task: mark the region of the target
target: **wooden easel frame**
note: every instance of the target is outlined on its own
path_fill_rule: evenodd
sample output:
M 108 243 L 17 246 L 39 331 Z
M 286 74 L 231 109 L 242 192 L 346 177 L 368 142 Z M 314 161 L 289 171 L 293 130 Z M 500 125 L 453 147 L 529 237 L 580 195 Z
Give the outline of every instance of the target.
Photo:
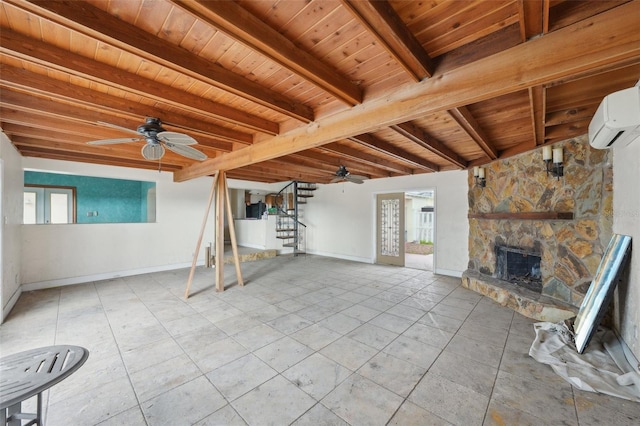
M 185 299 L 188 299 L 198 257 L 212 202 L 215 197 L 215 203 L 216 207 L 215 212 L 215 245 L 216 291 L 224 292 L 224 208 L 226 203 L 226 209 L 233 255 L 238 283 L 239 286 L 244 286 L 239 260 L 234 220 L 233 219 L 226 175 L 225 171 L 218 171 L 214 176 L 211 189 L 205 210 L 200 232 L 198 237 L 190 271 L 185 291 Z

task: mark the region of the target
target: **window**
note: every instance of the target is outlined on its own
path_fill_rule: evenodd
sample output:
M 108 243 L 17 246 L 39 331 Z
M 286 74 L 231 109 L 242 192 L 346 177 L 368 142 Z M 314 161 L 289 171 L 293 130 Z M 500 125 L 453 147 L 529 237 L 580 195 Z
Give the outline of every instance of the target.
M 97 177 L 24 170 L 25 196 L 24 223 L 66 223 L 89 224 L 116 223 L 144 223 L 156 221 L 156 182 L 150 182 Z M 45 189 L 73 189 L 73 193 L 56 191 L 54 196 L 49 192 L 45 194 Z M 42 188 L 39 194 L 34 188 Z
M 63 224 L 76 222 L 75 195 L 75 187 L 40 186 L 25 185 L 24 191 L 23 224 Z

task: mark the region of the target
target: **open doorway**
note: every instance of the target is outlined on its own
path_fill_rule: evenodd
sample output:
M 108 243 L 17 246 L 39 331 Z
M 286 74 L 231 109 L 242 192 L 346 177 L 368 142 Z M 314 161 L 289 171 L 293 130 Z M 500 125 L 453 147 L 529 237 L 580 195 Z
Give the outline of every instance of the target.
M 435 233 L 435 190 L 422 190 L 424 191 L 405 192 L 405 267 L 430 271 L 434 271 Z

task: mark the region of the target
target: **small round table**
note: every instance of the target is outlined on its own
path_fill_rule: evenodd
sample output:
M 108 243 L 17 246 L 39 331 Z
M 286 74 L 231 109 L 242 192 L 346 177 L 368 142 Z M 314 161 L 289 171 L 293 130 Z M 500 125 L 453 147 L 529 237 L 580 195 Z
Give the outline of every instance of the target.
M 42 392 L 69 376 L 84 364 L 89 354 L 88 350 L 82 347 L 66 345 L 58 345 L 34 349 L 10 355 L 0 358 L 0 426 L 6 426 L 21 425 L 21 420 L 32 420 L 24 426 L 34 425 L 42 426 Z M 23 401 L 37 394 L 37 414 L 21 413 L 21 405 Z

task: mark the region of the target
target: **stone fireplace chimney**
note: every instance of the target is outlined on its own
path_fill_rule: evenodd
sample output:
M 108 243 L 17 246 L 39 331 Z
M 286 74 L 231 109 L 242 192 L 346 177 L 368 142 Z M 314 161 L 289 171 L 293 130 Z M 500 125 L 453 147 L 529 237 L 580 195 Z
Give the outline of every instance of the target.
M 559 143 L 565 152 L 565 176 L 558 179 L 545 173 L 541 148 L 486 165 L 486 187 L 474 186 L 473 174 L 469 173 L 469 265 L 463 276 L 463 285 L 487 295 L 533 318 L 544 320 L 542 312 L 554 312 L 564 319 L 572 316 L 577 311 L 588 288 L 612 233 L 612 166 L 609 151 L 591 149 L 586 135 Z M 516 272 L 517 278 L 509 277 L 509 265 L 515 263 L 526 270 Z

